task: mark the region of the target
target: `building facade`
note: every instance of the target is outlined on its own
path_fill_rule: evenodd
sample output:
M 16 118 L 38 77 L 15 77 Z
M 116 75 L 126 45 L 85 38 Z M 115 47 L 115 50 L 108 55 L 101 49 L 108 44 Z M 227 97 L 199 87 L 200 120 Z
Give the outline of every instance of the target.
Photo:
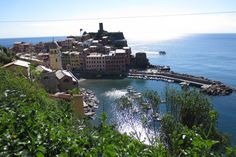
M 49 45 L 49 62 L 51 69 L 56 70 L 58 70 L 62 69 L 61 54 L 60 48 L 58 44 L 56 43 L 58 42 L 51 42 Z
M 65 52 L 62 52 L 62 58 L 61 56 L 62 64 L 62 68 L 64 69 L 71 70 L 75 71 L 73 70 L 80 70 L 81 66 L 80 68 L 80 52 L 75 52 L 77 51 L 72 52 L 68 52 L 69 51 Z
M 15 42 L 12 48 L 12 50 L 16 53 L 31 53 L 34 49 L 32 44 L 31 43 L 23 42 Z
M 86 70 L 92 72 L 104 72 L 106 69 L 105 55 L 98 53 L 90 53 L 86 58 Z

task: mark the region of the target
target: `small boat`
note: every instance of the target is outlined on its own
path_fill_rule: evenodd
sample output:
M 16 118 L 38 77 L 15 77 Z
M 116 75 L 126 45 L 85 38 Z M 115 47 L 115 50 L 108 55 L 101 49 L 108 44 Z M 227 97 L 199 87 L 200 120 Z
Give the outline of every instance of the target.
M 142 94 L 137 92 L 135 93 L 133 93 L 133 97 L 136 98 L 140 98 Z
M 95 112 L 89 111 L 91 112 L 87 112 L 83 114 L 86 116 L 91 116 L 95 115 Z
M 170 71 L 170 66 L 163 66 L 159 67 L 159 70 L 164 71 Z
M 161 119 L 161 117 L 159 113 L 153 113 L 152 118 L 153 116 L 154 120 L 160 121 Z
M 132 86 L 128 86 L 127 89 L 128 90 L 130 90 L 134 88 Z
M 161 118 L 159 117 L 156 118 L 157 121 L 161 121 Z
M 161 103 L 166 103 L 166 100 L 161 100 Z
M 189 85 L 189 83 L 187 82 L 181 82 L 180 84 L 182 89 L 188 89 Z
M 144 103 L 146 102 L 142 103 L 142 108 L 147 110 L 151 109 L 151 107 L 149 103 Z
M 173 83 L 175 81 L 173 80 L 167 80 L 168 83 Z
M 159 51 L 159 54 L 162 55 L 166 55 L 166 52 L 164 51 Z
M 139 111 L 140 110 L 136 107 L 135 107 L 132 109 L 133 113 L 138 113 Z

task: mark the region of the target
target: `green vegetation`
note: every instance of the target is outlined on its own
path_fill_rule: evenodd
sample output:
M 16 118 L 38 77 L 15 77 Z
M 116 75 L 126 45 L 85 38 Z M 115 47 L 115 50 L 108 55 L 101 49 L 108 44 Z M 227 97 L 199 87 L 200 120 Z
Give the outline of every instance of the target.
M 68 92 L 72 95 L 76 94 L 80 94 L 80 89 L 79 88 L 75 88 L 71 90 Z
M 76 119 L 73 115 L 70 103 L 62 101 L 50 100 L 44 90 L 40 88 L 37 84 L 30 82 L 26 79 L 15 75 L 7 71 L 0 69 L 0 123 L 0 156 L 57 156 L 55 155 L 64 156 L 133 156 L 152 156 L 153 153 L 163 153 L 161 152 L 155 152 L 156 149 L 152 148 L 152 149 L 138 141 L 133 139 L 127 135 L 122 135 L 114 129 L 114 127 L 106 124 L 106 116 L 102 115 L 101 125 L 95 128 L 90 126 L 85 120 Z
M 229 145 L 229 138 L 225 135 L 219 132 L 216 126 L 217 120 L 217 112 L 213 108 L 209 101 L 206 97 L 195 90 L 191 90 L 183 91 L 182 92 L 171 89 L 172 90 L 167 90 L 167 109 L 170 114 L 173 118 L 172 120 L 167 118 L 165 122 L 170 123 L 167 127 L 169 130 L 169 125 L 173 123 L 173 126 L 180 126 L 181 129 L 185 127 L 193 131 L 197 132 L 202 139 L 207 140 L 211 140 L 211 142 L 215 144 L 211 146 L 211 152 L 224 153 Z M 166 139 L 165 141 L 171 146 L 175 145 Z M 163 129 L 167 129 L 164 126 Z M 173 131 L 176 131 L 176 127 Z
M 15 56 L 12 54 L 10 50 L 4 47 L 0 46 L 0 65 L 3 65 L 8 63 L 12 61 L 12 60 Z
M 168 93 L 168 103 L 172 102 L 169 106 L 169 114 L 163 117 L 161 130 L 162 136 L 158 144 L 149 146 L 125 134 L 121 134 L 112 126 L 106 123 L 106 115 L 102 113 L 101 120 L 101 124 L 97 127 L 92 127 L 86 119 L 77 119 L 72 112 L 71 106 L 69 102 L 49 99 L 46 92 L 38 85 L 34 82 L 31 82 L 27 79 L 16 75 L 10 72 L 0 69 L 0 156 L 36 156 L 40 157 L 45 156 L 92 156 L 96 157 L 129 156 L 151 156 L 149 157 L 158 156 L 224 156 L 235 156 L 235 149 L 229 147 L 227 138 L 216 130 L 216 125 L 217 115 L 206 98 L 195 91 L 181 92 L 174 91 Z M 156 92 L 154 95 L 150 90 L 145 98 L 156 103 L 160 103 Z M 175 108 L 176 104 L 172 103 L 177 98 L 179 107 Z M 195 118 L 188 120 L 190 111 Z M 130 101 L 124 99 L 120 103 L 130 103 Z M 178 110 L 181 113 L 174 113 Z M 178 115 L 178 119 L 177 117 L 172 115 Z M 191 106 L 196 104 L 196 107 Z

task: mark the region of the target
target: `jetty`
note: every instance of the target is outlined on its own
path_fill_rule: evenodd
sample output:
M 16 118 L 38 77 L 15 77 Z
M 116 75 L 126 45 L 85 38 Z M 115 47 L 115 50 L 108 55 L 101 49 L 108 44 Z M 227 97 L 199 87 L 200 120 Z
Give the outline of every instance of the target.
M 185 74 L 178 73 L 171 71 L 162 71 L 150 69 L 143 71 L 133 70 L 128 73 L 128 77 L 131 78 L 140 79 L 159 80 L 165 81 L 171 83 L 179 83 L 180 85 L 193 86 L 201 89 L 200 90 L 200 91 L 209 95 L 221 95 L 223 96 L 231 94 L 235 89 L 223 84 L 222 82 L 218 81 L 211 80 L 207 78 L 203 77 L 201 77 Z

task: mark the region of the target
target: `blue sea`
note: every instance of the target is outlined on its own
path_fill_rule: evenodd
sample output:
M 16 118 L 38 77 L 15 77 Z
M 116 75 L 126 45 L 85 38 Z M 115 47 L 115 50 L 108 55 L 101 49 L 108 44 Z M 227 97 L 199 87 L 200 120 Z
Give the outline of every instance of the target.
M 66 38 L 65 36 L 58 36 L 54 37 L 38 37 L 26 38 L 28 37 L 22 38 L 9 38 L 3 39 L 5 38 L 0 38 L 0 45 L 4 46 L 9 48 L 13 46 L 14 42 L 28 42 L 34 44 L 41 42 L 45 42 L 56 41 L 67 39 Z
M 227 85 L 234 87 L 236 87 L 236 34 L 193 34 L 170 40 L 150 42 L 137 42 L 133 41 L 128 43 L 132 49 L 133 53 L 138 52 L 146 52 L 150 62 L 153 64 L 162 65 L 169 65 L 173 71 L 207 77 L 211 79 L 221 81 Z M 117 99 L 126 93 L 127 86 L 133 86 L 137 91 L 141 92 L 147 89 L 152 89 L 158 91 L 162 97 L 163 96 L 164 90 L 169 84 L 161 81 L 143 80 L 123 79 L 119 80 L 86 80 L 81 82 L 81 86 L 93 90 L 100 101 L 100 106 L 96 112 L 98 117 L 102 111 L 107 112 L 110 121 L 124 124 L 122 131 L 128 131 L 124 129 L 128 127 L 123 120 L 122 122 L 117 114 L 115 105 Z M 212 96 L 210 99 L 215 108 L 219 113 L 218 126 L 221 131 L 230 135 L 233 144 L 236 145 L 236 93 L 233 93 L 228 96 Z M 0 45 L 10 47 L 16 41 L 23 41 L 35 43 L 42 41 L 52 41 L 52 37 L 30 38 L 6 39 L 0 39 Z M 166 51 L 166 55 L 161 56 L 157 53 L 161 50 Z M 66 37 L 57 37 L 53 40 L 61 40 Z M 175 87 L 179 86 L 175 84 L 170 84 Z

